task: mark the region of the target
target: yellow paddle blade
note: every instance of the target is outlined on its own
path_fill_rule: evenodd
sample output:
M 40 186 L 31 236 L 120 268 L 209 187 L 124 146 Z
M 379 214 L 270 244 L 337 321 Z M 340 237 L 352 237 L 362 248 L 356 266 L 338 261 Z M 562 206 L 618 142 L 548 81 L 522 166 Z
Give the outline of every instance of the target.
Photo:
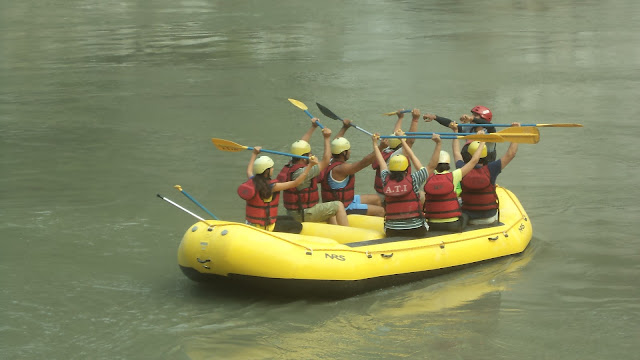
M 294 105 L 299 108 L 303 110 L 308 110 L 308 108 L 305 104 L 300 101 L 291 98 L 287 99 Z
M 493 134 L 477 134 L 479 135 L 474 135 L 460 136 L 457 138 L 468 140 L 472 140 L 484 142 L 492 142 L 496 143 L 501 142 L 505 142 L 505 140 L 501 135 Z
M 557 124 L 536 124 L 536 127 L 583 127 L 583 125 L 582 124 L 572 123 L 559 123 Z
M 389 112 L 387 113 L 382 114 L 388 116 L 396 115 L 396 112 Z
M 237 152 L 242 151 L 247 149 L 249 147 L 241 145 L 228 140 L 221 139 L 215 138 L 211 139 L 216 148 L 223 151 L 233 152 Z
M 539 131 L 538 128 L 534 127 L 508 127 L 494 133 L 503 136 L 507 134 L 522 134 L 535 135 L 539 135 Z

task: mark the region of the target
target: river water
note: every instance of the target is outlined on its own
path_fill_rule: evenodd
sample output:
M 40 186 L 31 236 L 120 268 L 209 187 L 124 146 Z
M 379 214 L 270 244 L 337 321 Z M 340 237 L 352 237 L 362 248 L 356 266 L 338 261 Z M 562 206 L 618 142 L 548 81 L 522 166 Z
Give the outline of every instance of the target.
M 634 228 L 640 218 L 637 102 L 640 97 L 640 3 L 634 0 L 600 1 L 538 0 L 506 1 L 227 1 L 201 0 L 138 2 L 130 0 L 40 1 L 0 1 L 0 280 L 0 357 L 4 359 L 566 359 L 638 359 L 640 332 L 640 248 Z M 497 181 L 517 194 L 534 225 L 534 238 L 525 253 L 439 277 L 330 302 L 272 300 L 221 292 L 191 282 L 177 269 L 177 243 L 195 219 L 155 197 L 159 193 L 203 214 L 172 186 L 178 184 L 220 218 L 242 221 L 244 206 L 234 190 L 244 178 L 249 153 L 218 152 L 209 139 L 216 136 L 245 145 L 283 151 L 306 131 L 309 121 L 287 98 L 302 100 L 317 116 L 316 101 L 370 131 L 391 132 L 394 120 L 381 113 L 412 107 L 455 119 L 478 103 L 492 108 L 495 123 L 582 123 L 584 128 L 541 128 L 541 142 L 523 146 Z M 349 130 L 354 160 L 368 153 L 371 139 L 356 130 Z M 371 192 L 372 170 L 358 174 L 358 193 Z M 433 143 L 424 140 L 414 146 L 422 160 L 428 159 Z M 443 131 L 436 123 L 421 123 L 420 131 Z M 323 123 L 337 131 L 340 124 L 322 116 Z M 278 168 L 287 160 L 274 156 Z M 317 133 L 311 145 L 322 144 Z

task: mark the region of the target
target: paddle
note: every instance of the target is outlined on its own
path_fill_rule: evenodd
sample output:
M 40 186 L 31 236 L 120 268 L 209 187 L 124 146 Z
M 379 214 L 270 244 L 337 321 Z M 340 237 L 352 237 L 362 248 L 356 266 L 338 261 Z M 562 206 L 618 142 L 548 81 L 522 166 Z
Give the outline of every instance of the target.
M 303 110 L 310 118 L 314 118 L 314 116 L 308 111 L 308 107 L 303 103 L 300 101 L 291 98 L 287 99 L 294 105 L 299 108 Z M 322 129 L 324 129 L 324 126 L 318 121 L 316 121 L 316 124 Z
M 583 125 L 582 124 L 572 123 L 559 123 L 555 124 L 522 124 L 519 126 L 524 127 L 583 127 Z M 491 123 L 487 124 L 478 124 L 478 126 L 487 127 L 510 127 L 513 125 L 509 124 L 496 124 Z M 466 124 L 464 125 L 468 125 L 470 124 Z
M 519 127 L 510 127 L 489 135 L 498 135 L 502 137 L 505 142 L 524 143 L 534 144 L 539 142 L 540 135 L 538 129 L 534 127 L 529 127 L 525 128 Z M 445 136 L 473 135 L 477 133 L 456 133 L 412 132 L 407 132 L 406 135 L 427 135 L 438 134 L 445 137 L 443 138 L 451 138 Z
M 342 121 L 344 120 L 335 114 L 330 110 L 324 106 L 316 102 L 316 104 L 322 113 L 326 116 L 332 119 Z M 369 135 L 369 136 L 373 135 L 373 134 L 352 123 L 350 123 L 350 127 L 351 126 Z
M 241 145 L 228 140 L 221 139 L 215 138 L 211 138 L 213 143 L 219 150 L 231 152 L 238 152 L 244 150 L 253 150 L 254 148 L 252 147 Z M 276 154 L 304 159 L 309 159 L 309 157 L 271 150 L 261 149 L 261 152 Z
M 203 210 L 206 212 L 216 220 L 219 220 L 219 218 L 218 218 L 202 205 L 185 191 L 184 192 L 182 188 L 180 185 L 176 185 L 173 187 L 177 189 L 193 202 Z
M 460 136 L 452 135 L 445 135 L 441 136 L 441 139 L 457 139 L 474 140 L 486 142 L 495 142 L 493 143 L 506 142 L 502 136 L 495 134 L 475 134 L 473 135 Z M 405 135 L 401 136 L 392 135 L 386 136 L 380 136 L 381 139 L 387 138 L 393 138 L 418 139 L 431 139 L 431 136 L 409 136 Z
M 159 194 L 157 194 L 158 197 L 162 199 L 180 209 L 196 218 L 201 221 L 205 221 L 205 219 L 197 215 L 183 207 L 172 201 L 166 198 Z
M 382 114 L 383 115 L 392 116 L 390 115 L 394 115 L 398 112 L 394 111 L 392 112 L 390 112 Z M 405 114 L 408 113 L 412 112 L 414 110 L 404 110 L 400 111 L 400 112 Z

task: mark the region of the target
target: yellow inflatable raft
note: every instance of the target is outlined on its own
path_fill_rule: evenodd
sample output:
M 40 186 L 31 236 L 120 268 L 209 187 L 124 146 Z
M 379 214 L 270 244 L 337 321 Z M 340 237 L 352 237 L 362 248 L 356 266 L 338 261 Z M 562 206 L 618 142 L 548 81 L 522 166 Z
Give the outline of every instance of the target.
M 531 240 L 532 228 L 529 218 L 514 194 L 505 188 L 497 187 L 500 209 L 499 224 L 491 226 L 471 226 L 461 233 L 430 232 L 428 237 L 417 239 L 392 237 L 385 239 L 382 218 L 357 215 L 349 215 L 350 227 L 318 223 L 304 223 L 300 234 L 264 231 L 241 223 L 215 220 L 200 221 L 187 230 L 178 248 L 178 262 L 185 275 L 195 281 L 209 281 L 240 286 L 244 288 L 294 296 L 341 298 L 380 288 L 409 282 L 444 273 L 477 263 L 523 252 Z

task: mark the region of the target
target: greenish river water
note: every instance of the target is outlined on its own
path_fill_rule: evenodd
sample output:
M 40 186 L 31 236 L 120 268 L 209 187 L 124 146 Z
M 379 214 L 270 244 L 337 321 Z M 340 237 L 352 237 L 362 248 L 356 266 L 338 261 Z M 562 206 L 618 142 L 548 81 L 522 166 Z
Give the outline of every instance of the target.
M 34 1 L 0 1 L 0 317 L 0 359 L 637 359 L 640 328 L 640 248 L 634 227 L 640 218 L 637 102 L 640 97 L 640 3 L 636 1 L 308 1 Z M 215 150 L 210 137 L 282 151 L 307 130 L 309 119 L 286 98 L 303 100 L 317 117 L 316 101 L 366 129 L 390 133 L 394 120 L 381 113 L 412 107 L 455 119 L 478 103 L 490 107 L 497 123 L 582 123 L 584 128 L 541 128 L 541 142 L 523 146 L 497 181 L 517 195 L 531 218 L 535 236 L 525 253 L 439 277 L 332 302 L 275 301 L 253 296 L 234 296 L 193 283 L 182 275 L 176 261 L 177 244 L 195 219 L 156 198 L 158 192 L 202 214 L 172 187 L 179 184 L 220 218 L 242 221 L 245 206 L 234 190 L 244 179 L 249 152 L 233 153 Z M 356 130 L 348 131 L 355 160 L 370 151 L 370 139 Z M 373 171 L 358 174 L 357 191 L 372 192 Z M 422 161 L 428 159 L 433 143 L 423 140 L 414 147 Z M 436 123 L 420 123 L 420 131 L 443 131 Z M 340 123 L 323 117 L 322 121 L 337 132 Z M 287 160 L 274 156 L 278 168 Z M 311 145 L 322 144 L 318 134 Z

